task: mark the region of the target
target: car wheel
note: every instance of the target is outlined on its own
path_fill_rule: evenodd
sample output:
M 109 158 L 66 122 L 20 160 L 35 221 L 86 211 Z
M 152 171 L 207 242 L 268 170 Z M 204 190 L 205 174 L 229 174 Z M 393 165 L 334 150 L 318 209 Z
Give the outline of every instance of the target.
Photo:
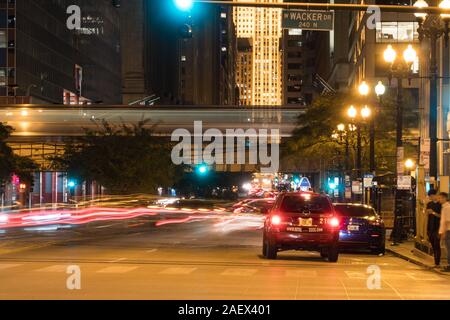
M 379 247 L 371 250 L 372 253 L 376 255 L 385 255 L 386 252 L 385 245 L 383 245 Z
M 266 238 L 265 241 L 265 245 L 264 243 L 263 247 L 265 250 L 264 256 L 268 259 L 276 259 L 277 257 L 277 249 L 276 245 Z
M 338 246 L 336 245 L 332 245 L 328 250 L 328 261 L 331 262 L 336 262 L 338 261 L 339 251 Z
M 328 258 L 328 252 L 327 248 L 322 248 L 320 252 L 320 256 L 325 259 Z
M 267 255 L 267 247 L 266 238 L 264 234 L 263 238 L 262 253 L 263 256 L 267 258 L 266 253 Z

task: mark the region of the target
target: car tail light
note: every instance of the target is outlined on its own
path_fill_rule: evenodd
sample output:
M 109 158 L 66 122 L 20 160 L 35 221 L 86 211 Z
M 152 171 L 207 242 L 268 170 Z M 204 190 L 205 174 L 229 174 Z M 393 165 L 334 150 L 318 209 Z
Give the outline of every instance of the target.
M 271 223 L 274 225 L 280 225 L 281 221 L 281 217 L 277 215 L 275 215 L 271 217 Z
M 333 227 L 338 227 L 340 224 L 340 222 L 338 218 L 334 217 L 330 219 L 329 222 L 330 226 Z

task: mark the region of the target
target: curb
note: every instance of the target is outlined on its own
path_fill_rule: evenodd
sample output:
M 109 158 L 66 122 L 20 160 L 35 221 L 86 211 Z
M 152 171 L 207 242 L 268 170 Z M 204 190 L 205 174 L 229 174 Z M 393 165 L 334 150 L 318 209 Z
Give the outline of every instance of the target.
M 414 264 L 424 268 L 440 275 L 449 276 L 450 274 L 445 272 L 441 272 L 440 270 L 436 269 L 429 265 L 421 261 L 417 258 L 417 259 L 411 257 L 400 253 L 389 248 L 386 248 L 386 251 L 392 254 L 397 257 Z

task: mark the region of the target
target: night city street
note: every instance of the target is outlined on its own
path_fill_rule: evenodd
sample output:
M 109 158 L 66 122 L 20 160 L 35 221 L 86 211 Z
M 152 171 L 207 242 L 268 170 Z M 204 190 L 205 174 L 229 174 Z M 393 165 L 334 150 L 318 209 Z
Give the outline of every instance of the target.
M 278 319 L 283 312 L 304 317 L 308 312 L 325 319 L 327 312 L 362 317 L 389 309 L 379 306 L 355 311 L 352 306 L 330 305 L 352 299 L 378 305 L 389 301 L 450 300 L 450 0 L 371 0 L 343 1 L 251 0 L 0 0 L 0 303 L 14 304 L 18 300 L 58 300 L 74 312 L 83 310 L 71 304 L 105 300 L 115 308 L 94 306 L 104 319 L 107 310 L 124 319 L 152 316 L 158 319 Z M 143 304 L 145 311 L 119 304 L 117 300 Z M 14 310 L 42 310 L 16 306 Z
M 365 252 L 350 252 L 342 254 L 337 264 L 326 263 L 318 254 L 307 252 L 288 252 L 280 254 L 276 261 L 265 260 L 261 254 L 261 230 L 257 230 L 257 222 L 261 217 L 246 215 L 232 218 L 235 227 L 226 230 L 222 224 L 224 217 L 220 216 L 205 220 L 200 217 L 188 223 L 166 224 L 156 228 L 155 223 L 159 221 L 182 221 L 185 214 L 172 214 L 170 218 L 158 216 L 137 218 L 124 221 L 104 221 L 57 230 L 56 225 L 28 230 L 19 229 L 8 232 L 4 237 L 0 249 L 0 299 L 31 299 L 37 297 L 44 299 L 255 299 L 387 299 L 391 300 L 414 299 L 447 299 L 450 288 L 450 277 L 426 269 L 389 254 L 381 257 Z M 70 291 L 66 289 L 67 269 L 71 265 L 79 265 L 81 272 L 81 290 Z M 379 266 L 382 276 L 381 289 L 371 290 L 367 286 L 368 268 L 372 265 Z M 253 221 L 253 227 L 249 227 L 249 221 Z

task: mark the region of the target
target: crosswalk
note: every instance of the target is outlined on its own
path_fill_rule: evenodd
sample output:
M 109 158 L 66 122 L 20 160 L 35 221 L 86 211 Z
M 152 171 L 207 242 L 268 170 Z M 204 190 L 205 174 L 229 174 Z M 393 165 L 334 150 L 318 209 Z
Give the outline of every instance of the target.
M 158 270 L 154 273 L 160 276 L 182 276 L 200 274 L 204 272 L 213 273 L 223 277 L 230 277 L 243 278 L 257 276 L 285 277 L 288 278 L 311 279 L 329 276 L 326 270 L 301 270 L 292 268 L 288 268 L 284 270 L 267 268 L 217 267 L 207 270 L 201 267 L 183 266 L 157 266 Z M 27 263 L 7 263 L 0 263 L 0 277 L 7 272 L 15 272 L 15 269 L 21 268 L 20 272 L 45 273 L 66 273 L 69 266 L 74 264 L 56 264 L 37 267 L 35 264 Z M 102 265 L 90 265 L 80 266 L 82 271 L 85 270 L 98 274 L 125 274 L 140 271 L 144 271 L 150 266 L 144 265 L 139 266 L 123 263 L 121 265 L 122 258 L 116 262 L 110 262 L 108 266 Z M 402 279 L 417 282 L 444 281 L 449 281 L 447 277 L 432 273 L 427 271 L 417 270 L 409 272 L 398 272 L 390 270 L 385 272 L 383 276 L 393 279 Z M 361 270 L 357 271 L 353 270 L 344 270 L 332 275 L 340 278 L 352 280 L 366 280 L 369 275 Z

